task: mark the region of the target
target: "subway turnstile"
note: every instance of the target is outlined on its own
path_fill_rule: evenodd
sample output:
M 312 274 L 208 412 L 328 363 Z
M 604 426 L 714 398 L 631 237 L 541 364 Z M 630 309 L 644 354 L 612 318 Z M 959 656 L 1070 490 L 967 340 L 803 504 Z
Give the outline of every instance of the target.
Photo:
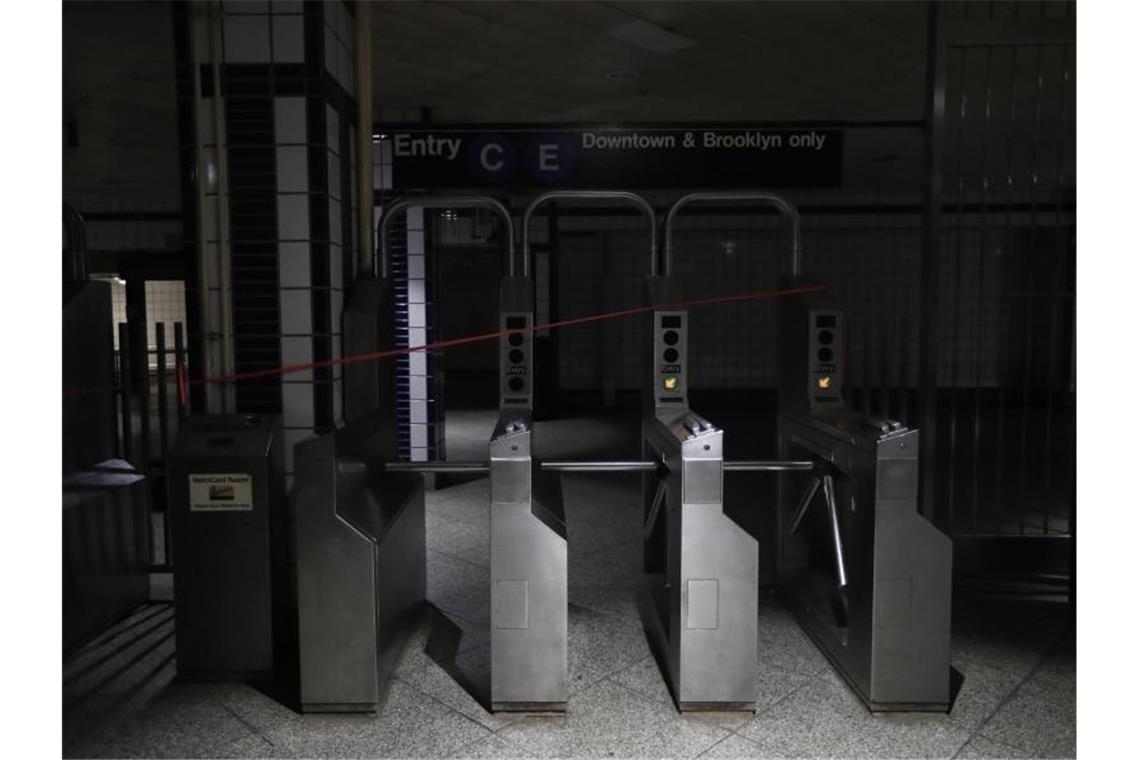
M 650 278 L 650 303 L 664 307 L 652 312 L 653 351 L 646 413 L 642 424 L 644 459 L 662 464 L 658 473 L 643 475 L 645 511 L 643 564 L 648 593 L 642 604 L 644 622 L 678 709 L 754 709 L 756 696 L 758 545 L 755 538 L 723 512 L 723 432 L 688 408 L 687 396 L 687 312 L 664 306 L 681 302 L 667 278 Z
M 532 455 L 533 355 L 533 285 L 527 277 L 506 277 L 502 283 L 500 302 L 500 415 L 489 444 L 491 499 L 490 511 L 491 565 L 491 702 L 493 710 L 564 710 L 567 701 L 568 629 L 567 535 L 559 485 L 555 475 L 540 470 Z
M 782 355 L 779 422 L 780 456 L 815 461 L 813 471 L 782 476 L 776 525 L 778 577 L 781 595 L 804 628 L 848 684 L 872 711 L 946 711 L 950 705 L 950 663 L 951 541 L 917 512 L 919 433 L 895 421 L 878 418 L 849 409 L 843 398 L 845 331 L 843 315 L 822 293 L 784 299 L 781 309 Z
M 424 493 L 420 474 L 384 472 L 382 464 L 396 456 L 392 362 L 359 362 L 344 365 L 346 425 L 337 431 L 302 441 L 295 446 L 295 484 L 292 496 L 296 525 L 300 674 L 300 703 L 304 712 L 375 711 L 382 701 L 394 667 L 425 596 L 426 568 Z M 369 354 L 392 345 L 392 320 L 388 281 L 365 276 L 357 282 L 344 315 L 344 342 L 346 355 Z

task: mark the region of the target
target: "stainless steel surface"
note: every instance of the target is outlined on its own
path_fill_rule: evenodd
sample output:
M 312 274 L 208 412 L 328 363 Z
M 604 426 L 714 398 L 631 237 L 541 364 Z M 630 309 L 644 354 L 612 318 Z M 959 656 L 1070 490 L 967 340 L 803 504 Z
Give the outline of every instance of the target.
M 642 431 L 643 459 L 661 463 L 668 473 L 643 473 L 645 598 L 641 607 L 643 622 L 677 707 L 681 710 L 722 709 L 754 709 L 756 698 L 758 562 L 758 541 L 724 512 L 723 432 L 687 407 L 688 354 L 687 313 L 675 310 L 652 312 L 652 341 Z M 677 303 L 676 284 L 665 276 L 648 280 L 651 305 Z
M 846 588 L 847 582 L 846 564 L 844 556 L 842 532 L 840 527 L 838 510 L 836 502 L 834 482 L 832 475 L 828 474 L 823 477 L 823 483 L 825 502 L 828 513 L 831 530 L 832 545 L 836 569 L 837 586 L 841 589 Z
M 865 414 L 842 403 L 813 404 L 810 399 L 816 368 L 803 360 L 805 345 L 812 345 L 812 333 L 822 328 L 816 316 L 836 313 L 815 296 L 788 300 L 782 310 L 781 334 L 784 344 L 779 421 L 779 447 L 781 459 L 812 458 L 820 471 L 807 476 L 791 472 L 782 476 L 776 520 L 778 582 L 782 596 L 805 630 L 865 704 L 875 711 L 936 711 L 950 708 L 950 635 L 951 541 L 918 513 L 919 433 L 895 421 Z M 822 478 L 826 510 L 807 509 L 818 488 L 818 478 Z
M 657 219 L 652 205 L 642 196 L 632 192 L 603 190 L 554 190 L 536 196 L 525 208 L 521 221 L 522 277 L 528 277 L 530 269 L 530 220 L 535 210 L 544 203 L 554 200 L 617 200 L 631 203 L 640 209 L 646 217 L 649 227 L 649 239 L 650 276 L 658 275 L 657 228 Z M 510 271 L 512 276 L 518 272 L 512 264 Z
M 467 461 L 448 461 L 436 460 L 434 461 L 412 461 L 408 462 L 398 461 L 384 463 L 384 469 L 390 472 L 435 473 L 446 473 L 455 474 L 462 473 L 485 474 L 490 472 L 491 467 L 489 462 Z
M 271 676 L 275 666 L 275 652 L 290 632 L 283 460 L 279 418 L 238 415 L 198 415 L 185 421 L 171 450 L 168 465 L 168 500 L 176 560 L 174 575 L 178 673 L 186 679 L 234 679 Z M 248 476 L 251 508 L 231 511 L 192 509 L 190 475 Z
M 816 466 L 812 461 L 750 460 L 725 460 L 724 465 L 724 471 L 750 471 L 777 472 L 811 470 Z
M 568 697 L 568 614 L 567 537 L 559 487 L 554 474 L 543 472 L 532 459 L 530 413 L 525 411 L 502 410 L 490 442 L 491 480 L 491 701 L 493 710 L 564 710 Z
M 672 274 L 674 247 L 673 243 L 674 237 L 673 225 L 678 214 L 684 207 L 695 202 L 716 202 L 755 201 L 773 205 L 790 220 L 792 231 L 791 273 L 794 278 L 798 278 L 802 273 L 801 223 L 798 211 L 792 204 L 782 197 L 774 194 L 762 192 L 697 192 L 682 196 L 670 207 L 665 219 L 663 274 L 667 276 Z
M 822 480 L 820 477 L 816 476 L 811 479 L 809 486 L 800 501 L 795 511 L 787 532 L 792 535 L 797 531 L 821 484 Z
M 292 497 L 296 518 L 298 620 L 300 663 L 300 701 L 303 712 L 375 711 L 381 703 L 412 622 L 425 597 L 426 579 L 425 516 L 422 478 L 418 475 L 389 473 L 379 470 L 380 450 L 391 443 L 384 412 L 331 433 L 299 442 L 295 449 L 295 486 Z
M 657 462 L 646 460 L 625 461 L 615 460 L 611 461 L 542 461 L 541 469 L 568 472 L 655 472 L 661 465 Z
M 646 568 L 647 597 L 643 607 L 646 631 L 665 668 L 665 678 L 679 710 L 728 709 L 753 710 L 756 698 L 755 670 L 757 653 L 758 547 L 755 538 L 723 512 L 723 432 L 710 426 L 694 434 L 685 424 L 688 411 L 667 410 L 645 420 L 643 430 L 646 448 L 662 457 L 669 472 L 659 516 L 648 515 L 648 544 L 658 543 L 654 552 L 647 545 L 647 558 L 660 557 L 660 566 Z
M 412 207 L 435 208 L 482 208 L 491 210 L 499 216 L 502 222 L 507 245 L 508 265 L 508 272 L 516 272 L 513 225 L 510 213 L 504 205 L 493 198 L 485 196 L 427 196 L 418 198 L 405 198 L 384 206 L 379 228 L 379 246 L 378 250 L 379 268 L 373 260 L 371 274 L 387 281 L 389 268 L 388 257 L 389 229 L 392 220 L 402 211 Z

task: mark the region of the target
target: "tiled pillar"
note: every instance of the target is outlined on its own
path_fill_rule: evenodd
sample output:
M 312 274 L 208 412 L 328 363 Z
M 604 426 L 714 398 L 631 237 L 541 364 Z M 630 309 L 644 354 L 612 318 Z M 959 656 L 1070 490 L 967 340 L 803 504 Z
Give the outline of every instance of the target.
M 430 343 L 438 339 L 433 296 L 433 267 L 428 255 L 430 214 L 438 214 L 439 210 L 410 207 L 402 219 L 393 220 L 390 242 L 390 275 L 394 282 L 397 347 L 405 348 Z M 397 394 L 396 405 L 398 453 L 402 460 L 423 461 L 445 458 L 442 394 L 437 354 L 420 351 L 397 358 Z M 378 222 L 385 201 L 396 199 L 391 190 L 392 153 L 390 141 L 384 140 L 374 144 L 373 157 L 374 165 L 373 184 L 380 205 L 374 217 Z
M 205 3 L 175 5 L 176 40 L 186 205 L 197 229 L 197 214 L 203 214 L 208 239 L 229 240 L 234 369 L 239 373 L 327 361 L 341 355 L 341 323 L 345 289 L 353 277 L 355 237 L 354 143 L 357 117 L 354 93 L 355 24 L 353 7 L 343 2 L 277 2 L 224 2 L 220 7 L 221 51 L 215 39 L 213 55 L 219 59 L 224 131 L 219 142 L 209 129 L 210 118 L 193 124 L 193 56 L 200 62 L 202 113 L 212 115 L 214 100 L 210 39 L 212 28 Z M 236 412 L 283 414 L 287 472 L 291 472 L 293 444 L 315 432 L 326 432 L 343 420 L 340 366 L 317 368 L 237 383 Z M 210 203 L 198 209 L 194 141 L 211 146 L 220 142 L 224 151 L 226 188 L 209 188 L 227 198 L 227 223 L 221 231 Z M 208 150 L 201 176 L 211 178 L 218 156 Z M 216 289 L 217 271 L 207 271 L 207 282 L 191 285 Z M 196 305 L 189 317 L 194 330 L 203 322 Z M 187 240 L 187 256 L 197 256 L 197 240 Z

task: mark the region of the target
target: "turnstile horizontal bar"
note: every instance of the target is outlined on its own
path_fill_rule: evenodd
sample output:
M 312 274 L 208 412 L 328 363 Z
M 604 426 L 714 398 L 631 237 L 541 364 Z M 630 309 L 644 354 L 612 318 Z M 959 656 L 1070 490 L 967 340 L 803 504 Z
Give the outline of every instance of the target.
M 658 469 L 657 462 L 644 461 L 550 461 L 541 463 L 542 469 L 570 472 L 652 472 Z
M 660 465 L 656 462 L 645 460 L 603 460 L 599 461 L 548 461 L 540 463 L 543 469 L 566 472 L 655 472 Z M 386 470 L 397 472 L 443 473 L 488 473 L 490 468 L 489 463 L 482 461 L 421 461 L 417 462 L 390 462 L 385 465 Z M 811 470 L 815 464 L 809 461 L 725 460 L 724 471 L 796 471 Z
M 656 471 L 659 465 L 655 462 L 642 460 L 643 461 L 554 461 L 542 463 L 543 469 L 571 472 L 647 472 Z M 726 460 L 723 467 L 727 471 L 788 471 L 811 470 L 815 465 L 809 461 Z
M 786 461 L 744 460 L 726 460 L 723 467 L 727 471 L 805 471 L 814 469 L 814 463 L 810 461 L 796 461 L 792 460 Z
M 488 473 L 490 469 L 489 463 L 481 461 L 412 461 L 410 462 L 389 462 L 385 464 L 385 470 L 397 472 L 444 473 Z

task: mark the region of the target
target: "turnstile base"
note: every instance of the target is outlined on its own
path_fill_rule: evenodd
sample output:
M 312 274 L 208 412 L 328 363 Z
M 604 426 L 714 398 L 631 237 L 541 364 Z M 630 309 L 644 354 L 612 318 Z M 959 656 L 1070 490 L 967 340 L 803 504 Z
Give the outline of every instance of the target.
M 664 574 L 643 574 L 645 583 L 639 604 L 643 627 L 646 633 L 649 643 L 678 712 L 756 712 L 756 701 L 685 701 L 678 699 L 678 688 L 676 676 L 671 672 L 669 655 L 670 647 L 668 632 L 663 617 L 667 612 L 667 603 Z
M 567 702 L 493 702 L 491 706 L 493 712 L 514 712 L 537 713 L 564 713 L 567 709 Z
M 801 628 L 809 637 L 817 648 L 825 657 L 833 669 L 872 714 L 910 712 L 948 713 L 952 706 L 952 701 L 915 703 L 907 702 L 879 702 L 870 698 L 863 687 L 851 677 L 839 659 L 834 656 L 826 640 L 821 637 L 817 628 L 821 624 L 804 605 L 789 603 L 786 599 L 785 604 L 792 612 Z M 947 670 L 947 684 L 951 683 L 952 669 Z

